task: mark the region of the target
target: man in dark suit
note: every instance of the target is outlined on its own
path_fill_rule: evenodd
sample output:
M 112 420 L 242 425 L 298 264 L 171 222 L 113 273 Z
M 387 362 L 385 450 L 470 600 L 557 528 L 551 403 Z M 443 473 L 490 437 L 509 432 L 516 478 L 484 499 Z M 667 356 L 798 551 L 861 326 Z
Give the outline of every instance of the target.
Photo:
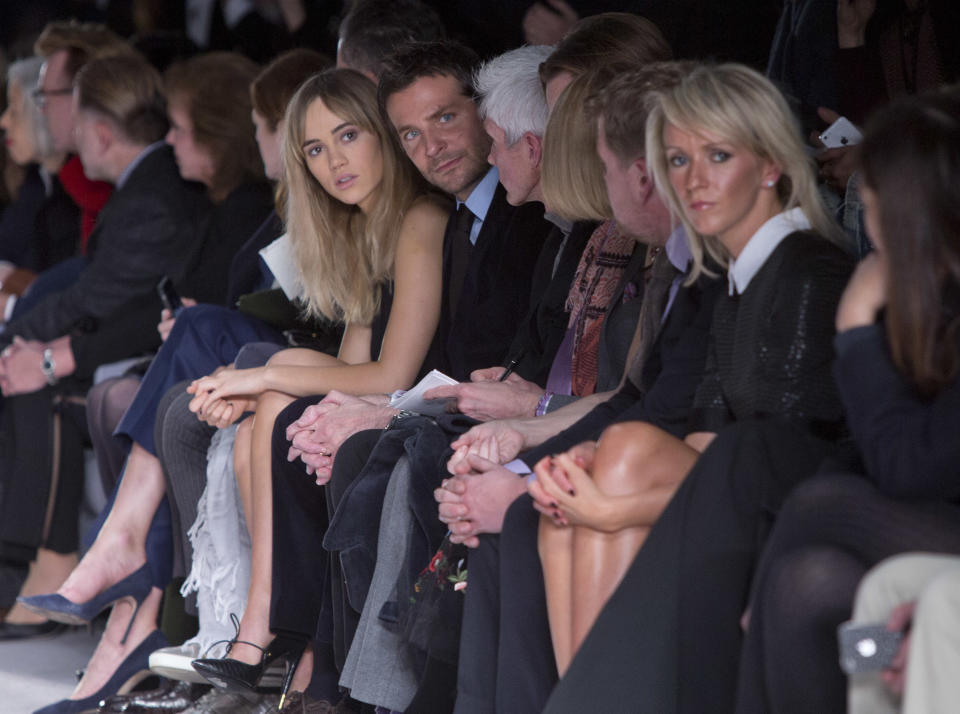
M 155 288 L 163 275 L 178 275 L 184 255 L 190 254 L 198 224 L 207 204 L 201 192 L 181 179 L 169 148 L 161 142 L 168 129 L 160 75 L 141 58 L 128 56 L 94 60 L 78 73 L 75 90 L 76 144 L 88 175 L 116 184 L 116 190 L 102 212 L 92 238 L 96 250 L 75 283 L 47 297 L 7 326 L 2 338 L 7 345 L 0 359 L 0 383 L 6 398 L 1 425 L 0 475 L 4 481 L 0 513 L 0 556 L 29 561 L 39 551 L 69 554 L 77 550 L 77 506 L 82 488 L 84 424 L 83 399 L 96 366 L 139 354 L 160 342 L 153 329 L 137 339 L 113 329 L 117 321 L 138 318 L 151 327 L 159 314 Z M 42 583 L 40 593 L 55 589 L 60 584 Z

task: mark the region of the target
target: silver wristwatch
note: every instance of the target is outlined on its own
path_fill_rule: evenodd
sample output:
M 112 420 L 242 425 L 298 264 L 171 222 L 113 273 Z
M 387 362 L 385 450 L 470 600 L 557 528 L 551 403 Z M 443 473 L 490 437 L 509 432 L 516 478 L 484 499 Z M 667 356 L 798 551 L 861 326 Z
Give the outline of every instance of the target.
M 58 382 L 58 378 L 56 376 L 56 364 L 53 355 L 53 351 L 50 347 L 43 350 L 42 357 L 41 369 L 49 385 L 52 386 Z

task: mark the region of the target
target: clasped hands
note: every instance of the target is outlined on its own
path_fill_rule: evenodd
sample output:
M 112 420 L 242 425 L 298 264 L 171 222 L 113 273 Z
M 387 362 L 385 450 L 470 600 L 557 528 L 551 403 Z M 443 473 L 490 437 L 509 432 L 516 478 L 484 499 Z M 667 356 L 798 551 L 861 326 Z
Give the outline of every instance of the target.
M 352 396 L 333 390 L 318 403 L 307 407 L 301 416 L 287 428 L 286 435 L 291 444 L 288 454 L 289 462 L 299 458 L 306 464 L 307 473 L 315 475 L 317 484 L 322 485 L 329 481 L 335 456 L 343 442 L 354 433 L 367 429 L 385 428 L 397 410 L 389 406 L 389 399 L 386 395 Z

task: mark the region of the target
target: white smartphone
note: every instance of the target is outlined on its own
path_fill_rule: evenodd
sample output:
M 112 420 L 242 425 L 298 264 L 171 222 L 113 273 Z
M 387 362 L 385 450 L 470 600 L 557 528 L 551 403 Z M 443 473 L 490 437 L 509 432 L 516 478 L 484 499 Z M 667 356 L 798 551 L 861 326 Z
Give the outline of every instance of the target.
M 863 138 L 861 133 L 854 124 L 845 117 L 840 117 L 818 136 L 820 140 L 826 148 L 836 148 L 846 146 L 852 146 L 861 142 Z
M 889 667 L 897 652 L 904 633 L 900 631 L 890 631 L 884 623 L 861 624 L 848 621 L 838 626 L 838 640 L 840 656 L 840 666 L 848 674 L 881 670 Z

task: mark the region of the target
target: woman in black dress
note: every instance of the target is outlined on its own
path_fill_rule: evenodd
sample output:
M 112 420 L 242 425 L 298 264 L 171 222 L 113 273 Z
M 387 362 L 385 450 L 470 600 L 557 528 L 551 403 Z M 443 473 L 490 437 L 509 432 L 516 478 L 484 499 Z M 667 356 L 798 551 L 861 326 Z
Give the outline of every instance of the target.
M 866 222 L 876 252 L 862 261 L 845 292 L 837 314 L 837 384 L 862 464 L 852 474 L 831 468 L 797 487 L 786 502 L 765 550 L 754 582 L 749 628 L 742 653 L 737 712 L 844 712 L 846 680 L 838 665 L 836 626 L 849 617 L 856 586 L 868 569 L 886 557 L 909 550 L 960 553 L 960 383 L 960 190 L 960 93 L 954 91 L 896 103 L 875 118 L 860 149 Z
M 808 435 L 804 453 L 824 453 L 841 428 L 841 410 L 831 377 L 833 313 L 850 271 L 850 260 L 832 241 L 838 232 L 821 204 L 796 125 L 782 96 L 765 78 L 743 66 L 698 67 L 676 86 L 652 94 L 653 107 L 647 126 L 647 163 L 672 209 L 685 224 L 695 259 L 691 280 L 705 270 L 705 254 L 727 268 L 728 296 L 719 300 L 714 315 L 707 369 L 695 401 L 686 439 L 680 440 L 647 423 L 612 426 L 601 438 L 602 446 L 582 445 L 572 452 L 540 463 L 530 489 L 541 511 L 540 546 L 555 653 L 560 673 L 564 673 L 613 590 L 649 549 L 652 529 L 682 480 L 714 472 L 717 434 L 755 422 L 764 434 L 784 430 Z M 658 675 L 673 671 L 667 659 L 657 657 Z M 607 655 L 593 653 L 591 664 L 603 667 Z M 644 571 L 650 580 L 659 578 L 660 565 Z M 643 611 L 631 616 L 659 618 L 662 613 Z M 628 644 L 647 649 L 643 636 Z

